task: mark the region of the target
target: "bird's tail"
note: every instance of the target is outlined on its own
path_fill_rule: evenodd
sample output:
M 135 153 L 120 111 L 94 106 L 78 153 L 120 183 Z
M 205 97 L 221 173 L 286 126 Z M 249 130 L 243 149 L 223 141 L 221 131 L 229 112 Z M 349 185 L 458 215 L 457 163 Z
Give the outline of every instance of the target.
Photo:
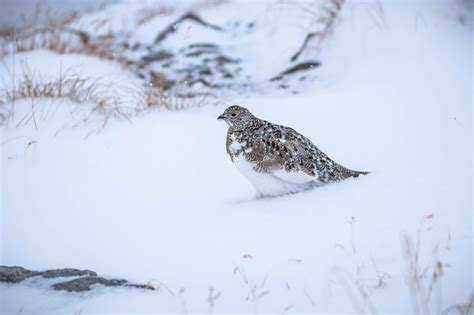
M 361 175 L 367 175 L 371 173 L 372 172 L 366 171 L 358 171 L 350 170 L 353 172 L 352 177 L 355 177 L 356 178 L 360 176 Z
M 366 175 L 371 173 L 367 171 L 358 171 L 349 169 L 339 165 L 341 169 L 341 171 L 344 175 L 345 178 L 353 177 L 356 178 L 360 176 L 361 175 Z

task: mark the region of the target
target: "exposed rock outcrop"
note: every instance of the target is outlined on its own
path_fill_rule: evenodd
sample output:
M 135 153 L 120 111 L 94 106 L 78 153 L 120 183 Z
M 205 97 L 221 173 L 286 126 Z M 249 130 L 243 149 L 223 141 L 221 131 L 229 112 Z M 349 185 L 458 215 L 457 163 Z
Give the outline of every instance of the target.
M 122 279 L 109 279 L 98 276 L 96 272 L 89 270 L 83 270 L 68 268 L 58 269 L 54 269 L 43 271 L 33 271 L 17 266 L 0 266 L 0 282 L 9 283 L 19 283 L 27 279 L 34 277 L 41 277 L 45 279 L 68 278 L 74 278 L 52 284 L 52 288 L 56 290 L 62 290 L 70 292 L 82 292 L 91 290 L 93 285 L 100 285 L 108 287 L 128 287 L 152 290 L 156 289 L 152 286 L 147 284 L 136 284 L 130 283 L 126 280 Z

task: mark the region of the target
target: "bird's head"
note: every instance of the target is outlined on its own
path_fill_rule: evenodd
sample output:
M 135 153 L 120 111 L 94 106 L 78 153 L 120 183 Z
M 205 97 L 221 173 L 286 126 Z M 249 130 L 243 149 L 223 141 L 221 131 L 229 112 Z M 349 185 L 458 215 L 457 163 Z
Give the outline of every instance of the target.
M 232 105 L 225 110 L 224 113 L 217 118 L 219 120 L 223 120 L 231 127 L 238 129 L 242 129 L 246 127 L 255 117 L 249 110 L 243 107 L 236 105 Z

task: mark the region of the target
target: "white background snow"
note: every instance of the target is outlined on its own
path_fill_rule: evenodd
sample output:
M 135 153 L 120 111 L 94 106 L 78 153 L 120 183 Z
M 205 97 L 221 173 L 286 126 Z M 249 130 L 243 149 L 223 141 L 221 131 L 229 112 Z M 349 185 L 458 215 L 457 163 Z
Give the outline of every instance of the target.
M 367 300 L 378 313 L 413 313 L 401 242 L 405 234 L 421 238 L 420 267 L 432 268 L 438 259 L 446 266 L 441 282 L 443 308 L 466 301 L 473 292 L 472 259 L 472 24 L 459 22 L 457 14 L 466 13 L 458 1 L 382 1 L 383 15 L 374 14 L 377 2 L 347 2 L 336 27 L 318 56 L 322 64 L 310 86 L 297 95 L 280 91 L 251 94 L 229 91 L 224 105 L 179 111 L 155 110 L 128 121 L 112 120 L 102 129 L 91 123 L 74 127 L 73 105 L 65 100 L 43 101 L 43 106 L 54 109 L 35 124 L 16 124 L 31 108 L 31 101 L 16 101 L 14 119 L 1 129 L 1 265 L 18 265 L 35 270 L 68 267 L 93 270 L 108 277 L 121 277 L 140 283 L 163 284 L 158 291 L 98 288 L 83 294 L 61 293 L 37 285 L 30 279 L 19 285 L 0 284 L 0 314 L 141 313 L 210 313 L 210 306 L 207 300 L 210 287 L 221 294 L 212 310 L 216 313 L 347 313 L 372 311 Z M 272 199 L 254 200 L 252 186 L 236 171 L 225 151 L 226 125 L 215 120 L 229 104 L 246 106 L 258 117 L 297 129 L 336 161 L 350 168 L 371 171 L 370 175 L 301 193 Z M 7 69 L 20 68 L 23 61 L 45 78 L 69 67 L 86 76 L 117 83 L 113 92 L 141 85 L 137 78 L 114 63 L 80 55 L 61 55 L 48 51 L 32 51 L 3 58 L 1 78 L 10 78 Z M 269 56 L 268 63 L 253 62 L 252 69 L 256 75 L 284 70 L 276 64 L 297 49 L 306 32 L 296 29 L 273 38 L 294 43 L 286 53 L 263 44 L 236 48 L 240 54 Z M 202 10 L 203 17 L 214 23 L 254 13 L 251 2 L 239 2 Z M 154 37 L 158 29 L 148 26 L 155 34 L 136 29 L 137 38 Z M 439 301 L 433 292 L 429 310 L 436 314 Z M 279 23 L 261 18 L 266 32 Z M 376 287 L 382 273 L 386 286 Z M 370 296 L 365 300 L 356 284 Z M 127 6 L 119 4 L 110 12 Z

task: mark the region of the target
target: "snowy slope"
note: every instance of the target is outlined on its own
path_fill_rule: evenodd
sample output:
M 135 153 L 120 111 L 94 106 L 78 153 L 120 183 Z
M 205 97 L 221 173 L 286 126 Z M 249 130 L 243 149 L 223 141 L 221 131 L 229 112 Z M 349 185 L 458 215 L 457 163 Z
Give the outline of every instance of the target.
M 2 168 L 1 265 L 18 265 L 37 270 L 59 267 L 87 268 L 112 277 L 123 277 L 143 284 L 149 281 L 162 289 L 152 292 L 100 288 L 84 294 L 65 294 L 46 289 L 32 279 L 18 285 L 0 284 L 1 314 L 141 313 L 224 313 L 350 313 L 354 312 L 415 313 L 407 276 L 403 245 L 404 234 L 420 240 L 419 270 L 428 269 L 424 285 L 429 286 L 429 277 L 438 260 L 445 266 L 440 286 L 436 286 L 428 304 L 432 313 L 467 300 L 472 292 L 472 26 L 459 23 L 456 10 L 449 2 L 383 2 L 383 14 L 374 15 L 376 4 L 346 3 L 338 26 L 321 51 L 317 79 L 302 93 L 295 95 L 278 90 L 264 95 L 234 91 L 225 103 L 247 106 L 256 116 L 297 129 L 336 161 L 351 168 L 373 171 L 369 176 L 327 186 L 299 194 L 254 201 L 252 187 L 238 172 L 227 157 L 224 146 L 226 127 L 216 119 L 226 106 L 212 106 L 184 111 L 152 111 L 128 121 L 111 121 L 98 132 L 94 124 L 74 126 L 70 112 L 75 105 L 67 101 L 41 102 L 56 109 L 53 115 L 39 121 L 38 129 L 33 124 L 14 126 L 29 109 L 30 101 L 15 102 L 15 117 L 1 132 Z M 37 51 L 16 55 L 44 76 L 55 75 L 60 68 L 73 67 L 86 77 L 115 77 L 112 93 L 140 87 L 140 82 L 114 64 L 88 57 Z M 236 10 L 232 3 L 214 8 L 223 21 Z M 265 75 L 272 65 L 248 57 L 255 62 L 254 73 Z M 209 301 L 209 288 L 221 293 L 213 307 Z M 252 54 L 251 47 L 240 47 L 239 54 Z M 6 57 L 4 63 L 11 66 L 13 57 Z M 442 299 L 436 295 L 441 288 Z

